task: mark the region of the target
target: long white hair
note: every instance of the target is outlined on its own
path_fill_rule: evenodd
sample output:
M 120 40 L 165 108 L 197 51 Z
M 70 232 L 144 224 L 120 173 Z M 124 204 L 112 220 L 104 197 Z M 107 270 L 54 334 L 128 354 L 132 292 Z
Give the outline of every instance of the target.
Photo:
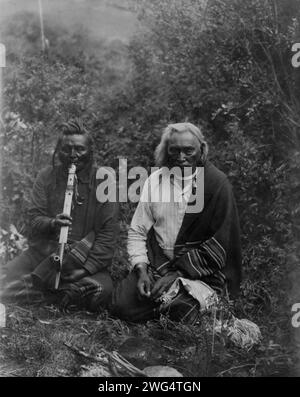
M 159 167 L 168 166 L 168 145 L 171 137 L 174 132 L 180 133 L 189 132 L 199 141 L 202 150 L 201 159 L 201 165 L 203 166 L 206 160 L 208 152 L 208 147 L 201 129 L 191 123 L 186 122 L 180 123 L 170 124 L 165 128 L 162 135 L 161 140 L 155 151 L 155 165 Z

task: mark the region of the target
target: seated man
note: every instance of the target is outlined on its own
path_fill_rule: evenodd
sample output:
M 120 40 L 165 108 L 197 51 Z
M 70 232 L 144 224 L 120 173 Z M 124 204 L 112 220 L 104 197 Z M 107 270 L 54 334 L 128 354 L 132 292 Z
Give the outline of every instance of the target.
M 114 289 L 112 314 L 129 321 L 145 321 L 157 318 L 161 313 L 167 315 L 173 320 L 193 324 L 198 320 L 201 314 L 209 310 L 217 300 L 217 296 L 225 291 L 233 295 L 238 292 L 241 276 L 241 253 L 239 224 L 237 210 L 230 183 L 225 175 L 207 160 L 208 147 L 200 130 L 191 123 L 179 123 L 168 125 L 156 150 L 156 164 L 159 168 L 146 181 L 128 233 L 128 250 L 131 273 Z M 171 199 L 165 201 L 164 196 Z
M 53 157 L 52 165 L 42 169 L 38 175 L 33 188 L 31 204 L 29 210 L 31 225 L 31 234 L 29 238 L 29 248 L 5 266 L 6 279 L 4 292 L 2 298 L 10 298 L 29 299 L 39 292 L 50 292 L 51 297 L 57 297 L 61 305 L 76 304 L 91 310 L 98 310 L 105 307 L 110 302 L 113 286 L 109 271 L 113 256 L 118 228 L 117 217 L 117 204 L 110 202 L 100 203 L 96 197 L 96 190 L 100 181 L 96 177 L 97 169 L 93 160 L 93 139 L 80 120 L 72 120 L 63 124 Z M 62 269 L 58 290 L 54 288 L 57 281 L 58 268 L 53 260 L 54 254 L 58 252 L 58 240 L 62 226 L 69 226 L 68 240 L 64 254 Z M 76 170 L 71 215 L 62 213 L 63 210 L 68 177 L 68 170 L 71 164 L 75 164 Z

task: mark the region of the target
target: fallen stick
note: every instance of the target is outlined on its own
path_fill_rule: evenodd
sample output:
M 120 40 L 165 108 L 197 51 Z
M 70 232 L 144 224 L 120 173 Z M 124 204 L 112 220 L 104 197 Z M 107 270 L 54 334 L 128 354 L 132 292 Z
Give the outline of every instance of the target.
M 96 362 L 100 362 L 100 363 L 105 365 L 108 366 L 108 362 L 105 360 L 101 359 L 97 356 L 91 355 L 87 353 L 82 350 L 81 350 L 75 346 L 74 346 L 67 342 L 64 342 L 65 347 L 66 346 L 79 355 L 87 359 L 88 359 L 92 360 Z
M 136 367 L 128 361 L 122 356 L 117 352 L 115 351 L 111 353 L 106 351 L 103 347 L 101 350 L 110 357 L 118 364 L 122 367 L 124 367 L 126 370 L 134 375 L 137 375 L 147 377 L 147 375 L 142 371 Z
M 112 354 L 103 348 L 99 351 L 103 353 L 109 358 L 107 359 L 102 359 L 97 355 L 91 355 L 76 347 L 67 342 L 64 342 L 65 347 L 66 346 L 79 355 L 87 359 L 94 360 L 92 361 L 98 362 L 107 367 L 107 369 L 112 371 L 114 374 L 118 373 L 117 365 L 122 368 L 120 370 L 124 372 L 125 371 L 127 375 L 134 376 L 138 376 L 149 377 L 145 373 L 136 367 L 115 351 Z

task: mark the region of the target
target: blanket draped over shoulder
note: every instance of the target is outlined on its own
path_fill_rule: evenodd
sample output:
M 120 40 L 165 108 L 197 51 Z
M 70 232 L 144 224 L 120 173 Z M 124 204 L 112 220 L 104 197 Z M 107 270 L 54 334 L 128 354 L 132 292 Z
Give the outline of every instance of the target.
M 241 250 L 239 220 L 237 209 L 231 186 L 226 176 L 214 166 L 209 161 L 205 167 L 204 182 L 204 208 L 202 212 L 196 213 L 186 213 L 174 247 L 174 259 L 170 260 L 166 257 L 156 240 L 153 229 L 149 232 L 147 245 L 149 258 L 152 270 L 159 275 L 162 276 L 171 270 L 180 270 L 184 278 L 202 281 L 219 293 L 223 291 L 225 285 L 232 296 L 238 295 L 241 278 Z

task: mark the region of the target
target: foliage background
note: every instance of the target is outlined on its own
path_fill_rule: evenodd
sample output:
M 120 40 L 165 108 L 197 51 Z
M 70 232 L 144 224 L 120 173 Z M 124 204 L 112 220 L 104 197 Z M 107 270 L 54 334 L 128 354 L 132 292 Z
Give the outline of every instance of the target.
M 41 53 L 39 23 L 35 14 L 18 15 L 2 30 L 2 41 L 6 44 L 8 66 L 4 71 L 4 91 L 2 165 L 3 199 L 1 203 L 2 256 L 5 261 L 17 252 L 8 248 L 6 231 L 12 222 L 21 233 L 26 233 L 27 223 L 26 209 L 33 181 L 39 169 L 50 161 L 55 139 L 55 125 L 72 116 L 81 116 L 93 132 L 97 143 L 97 158 L 100 163 L 116 167 L 118 157 L 128 158 L 128 166 L 137 165 L 149 167 L 153 164 L 153 150 L 158 143 L 162 128 L 168 123 L 187 120 L 203 127 L 210 147 L 210 159 L 227 174 L 233 186 L 239 210 L 242 230 L 244 280 L 241 297 L 235 306 L 236 313 L 258 323 L 265 338 L 261 353 L 265 359 L 258 362 L 263 366 L 255 367 L 254 375 L 285 374 L 291 364 L 290 301 L 296 298 L 288 293 L 291 289 L 288 277 L 294 270 L 298 259 L 298 246 L 300 206 L 297 201 L 300 184 L 297 179 L 300 157 L 298 142 L 299 121 L 300 73 L 291 64 L 291 45 L 299 40 L 299 0 L 190 0 L 141 0 L 126 3 L 138 17 L 138 30 L 129 43 L 96 41 L 79 28 L 75 34 L 60 27 L 46 24 L 45 31 L 50 44 L 47 52 Z M 113 270 L 116 279 L 126 274 L 126 253 L 125 248 L 126 230 L 134 209 L 132 204 L 122 204 L 121 234 Z

